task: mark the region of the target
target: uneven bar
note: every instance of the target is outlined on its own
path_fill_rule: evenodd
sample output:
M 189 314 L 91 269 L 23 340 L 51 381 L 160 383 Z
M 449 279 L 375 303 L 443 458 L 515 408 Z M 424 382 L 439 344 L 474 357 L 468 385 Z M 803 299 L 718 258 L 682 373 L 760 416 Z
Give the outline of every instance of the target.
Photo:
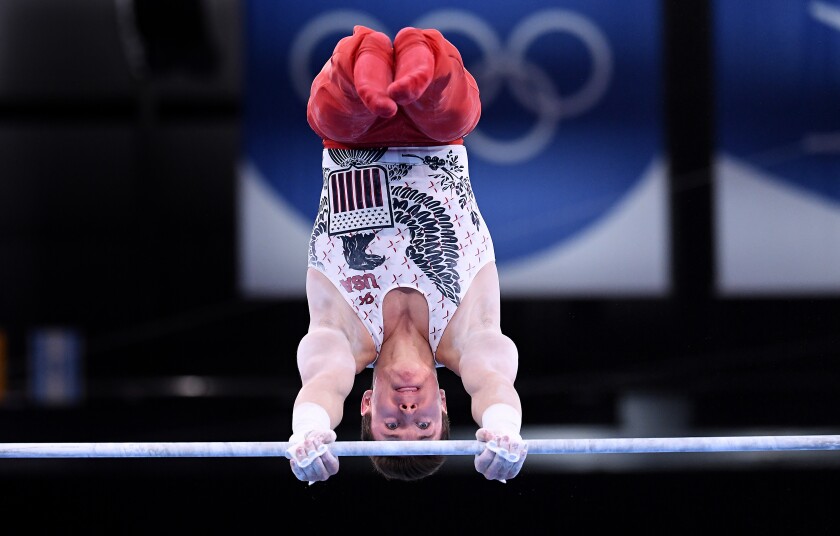
M 542 439 L 528 439 L 528 455 L 543 454 L 584 454 L 693 452 L 840 450 L 840 435 L 794 435 L 788 436 L 678 437 L 644 438 Z M 291 444 L 287 442 L 169 442 L 97 443 L 0 443 L 0 458 L 153 458 L 176 457 L 285 457 L 285 451 Z M 337 441 L 329 446 L 336 456 L 408 455 L 476 455 L 484 449 L 484 444 L 475 440 L 433 440 L 429 441 Z

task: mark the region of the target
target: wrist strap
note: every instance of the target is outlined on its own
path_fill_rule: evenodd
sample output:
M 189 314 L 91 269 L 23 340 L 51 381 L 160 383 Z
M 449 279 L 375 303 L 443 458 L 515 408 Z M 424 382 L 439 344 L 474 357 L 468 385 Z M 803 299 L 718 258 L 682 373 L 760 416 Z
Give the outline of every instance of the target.
M 520 433 L 521 427 L 521 414 L 513 407 L 507 404 L 501 403 L 497 403 L 488 407 L 482 415 L 481 423 L 482 427 L 490 431 L 506 435 L 515 436 L 517 439 L 521 439 Z
M 293 433 L 289 440 L 293 443 L 299 442 L 304 440 L 307 433 L 316 430 L 331 430 L 330 423 L 330 417 L 323 407 L 315 403 L 308 402 L 297 405 L 293 410 L 292 421 L 292 429 Z

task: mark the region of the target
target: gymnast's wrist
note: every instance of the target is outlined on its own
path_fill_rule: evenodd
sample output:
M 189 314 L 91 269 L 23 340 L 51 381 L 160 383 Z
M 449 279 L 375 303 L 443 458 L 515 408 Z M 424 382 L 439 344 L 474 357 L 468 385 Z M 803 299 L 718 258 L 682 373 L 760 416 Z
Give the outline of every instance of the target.
M 521 440 L 521 414 L 515 407 L 502 403 L 497 403 L 486 408 L 482 415 L 481 422 L 481 427 L 489 431 L 501 435 L 507 435 L 516 440 Z
M 330 422 L 330 418 L 326 410 L 321 406 L 315 403 L 309 402 L 298 404 L 293 410 L 292 421 L 292 435 L 289 440 L 290 443 L 295 443 L 303 441 L 308 433 L 317 430 L 324 431 L 331 430 Z

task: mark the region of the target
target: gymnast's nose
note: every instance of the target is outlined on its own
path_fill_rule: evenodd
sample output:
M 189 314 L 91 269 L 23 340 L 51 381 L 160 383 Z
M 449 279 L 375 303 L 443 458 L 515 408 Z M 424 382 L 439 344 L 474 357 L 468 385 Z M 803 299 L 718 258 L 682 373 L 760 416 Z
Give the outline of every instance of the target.
M 416 411 L 417 407 L 416 403 L 401 403 L 400 406 L 400 410 L 404 413 L 410 414 Z

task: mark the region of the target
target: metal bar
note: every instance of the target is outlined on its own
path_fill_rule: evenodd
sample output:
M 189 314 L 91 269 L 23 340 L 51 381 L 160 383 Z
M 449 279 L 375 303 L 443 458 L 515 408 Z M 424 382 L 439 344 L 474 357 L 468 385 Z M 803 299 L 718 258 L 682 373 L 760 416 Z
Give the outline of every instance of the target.
M 840 450 L 840 435 L 797 435 L 789 436 L 678 437 L 650 438 L 540 439 L 528 439 L 528 454 L 595 454 L 626 453 L 704 452 L 822 450 Z M 285 451 L 291 444 L 287 442 L 140 442 L 136 443 L 0 443 L 0 458 L 147 458 L 180 457 L 285 457 Z M 484 449 L 484 443 L 473 440 L 435 440 L 431 441 L 337 441 L 330 445 L 331 451 L 338 456 L 407 455 L 476 455 Z

